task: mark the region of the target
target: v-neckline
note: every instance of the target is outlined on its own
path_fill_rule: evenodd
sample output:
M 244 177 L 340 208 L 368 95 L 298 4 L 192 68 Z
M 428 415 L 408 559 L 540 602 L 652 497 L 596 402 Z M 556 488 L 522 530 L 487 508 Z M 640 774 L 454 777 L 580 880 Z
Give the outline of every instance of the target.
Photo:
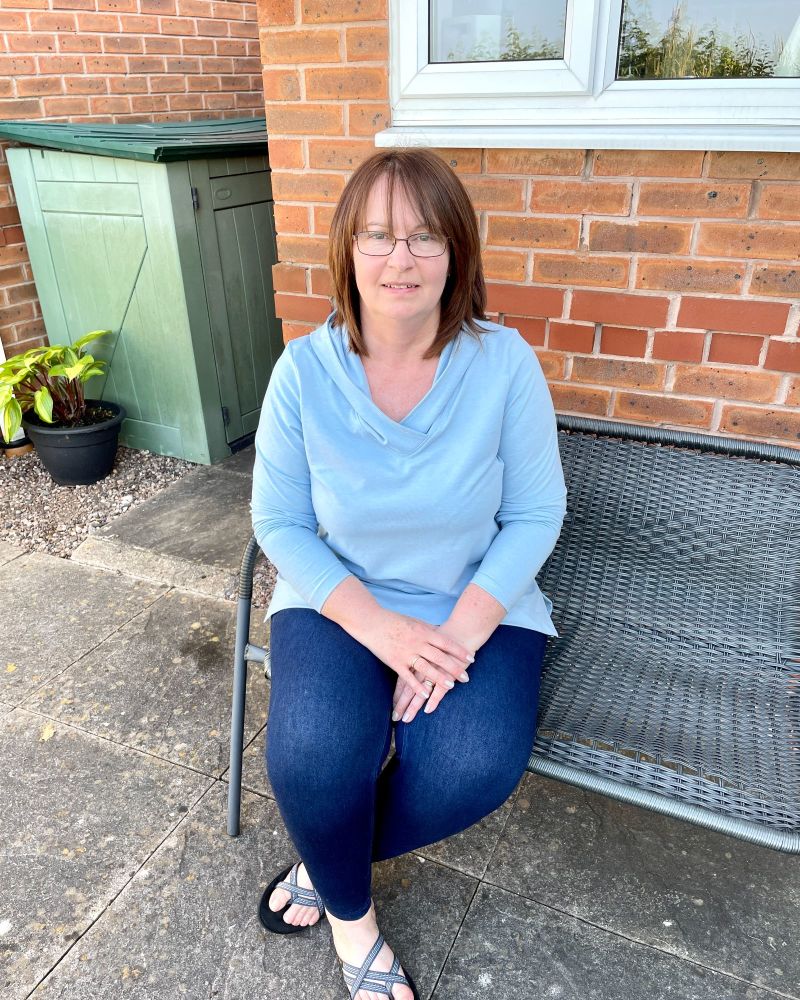
M 446 369 L 453 351 L 455 341 L 450 341 L 440 353 L 433 379 L 429 388 L 420 399 L 402 419 L 396 420 L 390 416 L 373 400 L 366 371 L 362 358 L 358 355 L 348 351 L 350 355 L 355 361 L 353 368 L 358 373 L 362 389 L 370 405 L 382 418 L 398 428 L 408 428 L 422 434 L 426 434 L 430 426 L 418 426 L 418 418 L 423 415 L 422 423 L 424 424 L 424 414 L 427 409 L 425 405 L 434 392 L 441 376 Z
M 416 408 L 420 406 L 433 389 L 442 370 L 444 354 L 448 345 L 439 355 L 432 379 L 427 389 L 417 401 L 406 413 L 401 419 L 394 418 L 375 401 L 363 357 L 357 356 L 364 376 L 364 390 L 373 406 L 388 419 L 400 426 L 413 414 Z
M 330 322 L 311 335 L 312 348 L 326 369 L 329 375 L 351 405 L 355 417 L 364 429 L 383 444 L 402 454 L 411 455 L 433 439 L 446 425 L 445 415 L 463 384 L 463 377 L 481 350 L 480 340 L 463 332 L 446 345 L 440 356 L 433 382 L 427 393 L 401 421 L 395 421 L 376 405 L 371 397 L 365 370 L 359 356 L 350 350 L 346 335 L 341 328 L 332 326 Z

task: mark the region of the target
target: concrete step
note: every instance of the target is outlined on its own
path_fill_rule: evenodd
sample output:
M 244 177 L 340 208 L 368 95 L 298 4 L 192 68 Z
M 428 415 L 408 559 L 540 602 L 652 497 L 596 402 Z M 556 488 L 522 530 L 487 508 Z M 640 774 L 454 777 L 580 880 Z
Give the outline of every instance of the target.
M 78 563 L 120 572 L 132 577 L 216 598 L 235 599 L 239 568 L 243 551 L 251 532 L 250 501 L 254 447 L 250 447 L 216 465 L 199 467 L 152 498 L 133 508 L 93 534 L 76 549 L 71 558 Z

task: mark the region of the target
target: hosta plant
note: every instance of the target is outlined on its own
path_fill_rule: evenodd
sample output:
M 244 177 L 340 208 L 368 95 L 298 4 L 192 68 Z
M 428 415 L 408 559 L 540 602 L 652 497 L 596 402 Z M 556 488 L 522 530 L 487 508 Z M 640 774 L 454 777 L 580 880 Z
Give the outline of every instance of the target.
M 105 371 L 106 362 L 87 353 L 85 349 L 87 344 L 111 333 L 111 330 L 97 330 L 87 334 L 70 345 L 53 345 L 35 348 L 0 363 L 0 431 L 6 442 L 10 442 L 20 427 L 23 414 L 32 410 L 44 424 L 71 427 L 81 426 L 96 422 L 84 396 L 84 384 L 88 379 Z

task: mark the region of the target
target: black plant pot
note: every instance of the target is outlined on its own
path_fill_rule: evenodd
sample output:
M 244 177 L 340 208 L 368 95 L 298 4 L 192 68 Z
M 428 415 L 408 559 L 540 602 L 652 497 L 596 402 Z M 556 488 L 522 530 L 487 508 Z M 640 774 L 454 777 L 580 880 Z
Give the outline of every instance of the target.
M 97 482 L 106 476 L 112 469 L 117 449 L 119 432 L 126 412 L 121 405 L 110 401 L 86 400 L 87 404 L 113 411 L 114 416 L 101 422 L 87 426 L 67 427 L 44 424 L 32 411 L 24 415 L 22 423 L 27 434 L 34 443 L 38 454 L 46 468 L 56 483 L 60 485 L 87 485 Z

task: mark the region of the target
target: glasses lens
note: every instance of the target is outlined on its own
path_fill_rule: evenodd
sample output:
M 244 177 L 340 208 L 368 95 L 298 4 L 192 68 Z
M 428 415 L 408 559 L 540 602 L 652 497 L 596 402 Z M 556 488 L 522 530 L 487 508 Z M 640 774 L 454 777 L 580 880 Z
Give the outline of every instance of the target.
M 414 256 L 427 257 L 439 256 L 443 254 L 446 248 L 447 244 L 446 240 L 441 237 L 428 233 L 421 233 L 410 237 L 408 241 L 409 248 Z
M 374 231 L 363 231 L 355 235 L 358 249 L 363 254 L 375 256 L 391 255 L 395 245 L 395 238 L 386 232 Z M 428 233 L 418 233 L 408 238 L 407 243 L 412 254 L 418 257 L 434 257 L 442 255 L 447 247 L 447 239 Z
M 394 247 L 394 239 L 389 234 L 382 232 L 368 232 L 364 231 L 357 234 L 356 238 L 359 251 L 368 255 L 389 255 L 392 251 Z

